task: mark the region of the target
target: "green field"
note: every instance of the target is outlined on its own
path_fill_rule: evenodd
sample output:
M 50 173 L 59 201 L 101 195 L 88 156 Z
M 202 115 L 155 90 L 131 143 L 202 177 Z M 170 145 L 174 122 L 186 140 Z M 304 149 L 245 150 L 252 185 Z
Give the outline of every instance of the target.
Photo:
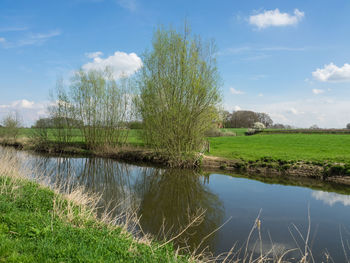
M 210 151 L 209 155 L 233 159 L 256 160 L 265 157 L 270 157 L 276 160 L 280 159 L 285 160 L 323 161 L 350 163 L 350 135 L 326 134 L 283 134 L 259 135 L 251 136 L 225 137 L 219 137 L 209 138 L 210 144 Z
M 129 133 L 127 142 L 130 144 L 139 146 L 143 146 L 144 145 L 143 141 L 141 137 L 141 130 L 136 129 L 135 129 L 128 130 L 128 134 Z M 20 128 L 19 131 L 18 138 L 33 138 L 36 132 L 37 132 L 35 128 Z M 84 138 L 81 133 L 82 132 L 78 129 L 73 129 L 72 132 L 72 137 L 71 141 L 75 143 L 84 143 Z M 55 129 L 49 129 L 48 131 L 49 139 L 53 141 L 55 141 L 54 130 Z M 6 132 L 4 128 L 0 128 L 0 136 L 1 138 L 1 134 L 6 134 Z

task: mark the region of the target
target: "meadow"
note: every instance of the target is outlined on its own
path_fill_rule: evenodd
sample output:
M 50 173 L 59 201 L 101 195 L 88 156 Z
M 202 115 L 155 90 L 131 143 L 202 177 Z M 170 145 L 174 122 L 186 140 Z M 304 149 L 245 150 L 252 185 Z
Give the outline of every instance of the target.
M 210 151 L 209 155 L 231 159 L 258 160 L 262 158 L 267 157 L 277 160 L 298 160 L 314 162 L 333 162 L 350 163 L 350 136 L 341 134 L 301 134 L 259 134 L 251 136 L 221 137 L 207 138 L 210 142 Z

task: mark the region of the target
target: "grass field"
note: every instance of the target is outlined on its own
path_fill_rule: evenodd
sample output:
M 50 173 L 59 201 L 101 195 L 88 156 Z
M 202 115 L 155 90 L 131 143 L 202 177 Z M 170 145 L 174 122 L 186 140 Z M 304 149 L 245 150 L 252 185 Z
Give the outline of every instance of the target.
M 350 135 L 326 134 L 283 134 L 259 135 L 251 136 L 227 137 L 219 137 L 209 138 L 210 144 L 210 151 L 209 155 L 233 159 L 256 160 L 265 157 L 270 157 L 274 159 L 289 160 L 320 161 L 341 162 L 350 163 Z
M 129 133 L 127 142 L 130 144 L 139 146 L 143 146 L 145 144 L 144 143 L 141 137 L 141 130 L 135 129 L 131 129 L 133 130 L 128 130 Z M 20 128 L 19 131 L 18 138 L 32 138 L 35 133 L 36 133 L 36 129 L 34 128 Z M 72 142 L 78 143 L 82 143 L 84 142 L 84 138 L 81 133 L 82 132 L 78 129 L 73 129 L 72 132 Z M 53 129 L 49 129 L 48 133 L 49 137 L 50 140 L 55 141 L 54 131 Z M 1 128 L 0 127 L 0 136 L 2 135 L 1 134 L 5 134 L 5 129 Z

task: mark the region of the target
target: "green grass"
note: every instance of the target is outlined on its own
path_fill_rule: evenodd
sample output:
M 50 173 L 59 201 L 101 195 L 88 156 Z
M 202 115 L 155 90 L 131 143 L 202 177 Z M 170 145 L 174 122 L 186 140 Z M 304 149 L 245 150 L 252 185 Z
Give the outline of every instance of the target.
M 121 228 L 108 226 L 95 220 L 79 218 L 79 213 L 75 215 L 72 221 L 68 222 L 54 212 L 54 199 L 58 197 L 54 192 L 35 183 L 21 179 L 20 180 L 0 175 L 0 262 L 170 262 L 188 262 L 188 258 L 181 256 L 177 258 L 170 244 L 160 248 L 154 243 L 148 245 L 137 242 L 129 235 L 122 232 Z M 66 212 L 63 204 L 61 210 Z M 67 201 L 62 203 L 67 205 Z
M 209 155 L 232 159 L 257 160 L 263 157 L 270 157 L 276 160 L 280 159 L 285 160 L 323 161 L 350 163 L 350 135 L 326 134 L 272 134 L 270 135 L 258 135 L 250 136 L 228 137 L 219 137 L 209 138 L 210 144 L 210 151 Z
M 143 146 L 144 144 L 143 139 L 142 141 L 141 134 L 142 130 L 136 129 L 132 129 L 128 131 L 129 133 L 128 137 L 127 142 L 128 143 L 132 145 Z M 36 133 L 36 129 L 34 128 L 19 128 L 18 138 L 32 138 L 35 133 Z M 73 129 L 72 132 L 72 140 L 70 140 L 74 143 L 84 143 L 84 138 L 80 130 L 78 129 Z M 49 129 L 48 131 L 49 139 L 54 142 L 56 141 L 55 137 L 54 133 L 55 133 L 54 129 Z M 1 138 L 1 134 L 6 134 L 6 130 L 4 128 L 0 128 L 0 136 Z

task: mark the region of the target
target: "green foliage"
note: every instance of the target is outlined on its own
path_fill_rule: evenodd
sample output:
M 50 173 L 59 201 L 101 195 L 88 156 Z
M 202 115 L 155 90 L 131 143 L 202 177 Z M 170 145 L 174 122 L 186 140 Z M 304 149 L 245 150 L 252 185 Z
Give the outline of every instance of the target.
M 26 181 L 16 181 L 13 186 L 15 190 L 7 192 L 3 191 L 0 195 L 0 262 L 170 262 L 188 262 L 188 258 L 180 256 L 176 258 L 175 253 L 171 245 L 160 248 L 154 243 L 150 245 L 135 242 L 133 238 L 116 227 L 111 227 L 95 221 L 84 221 L 78 226 L 64 221 L 54 213 L 53 201 L 56 196 L 51 190 L 43 188 L 34 183 Z M 0 185 L 8 187 L 14 183 L 10 178 L 0 175 Z
M 204 44 L 199 37 L 192 36 L 187 29 L 180 33 L 172 29 L 159 28 L 154 35 L 151 52 L 145 53 L 143 60 L 144 64 L 139 76 L 139 97 L 137 105 L 144 124 L 144 136 L 146 143 L 161 151 L 165 152 L 177 165 L 181 165 L 183 160 L 201 150 L 205 141 L 205 132 L 218 120 L 218 112 L 216 108 L 220 101 L 219 86 L 219 78 L 214 54 L 215 50 L 212 43 Z
M 143 128 L 143 123 L 140 121 L 132 121 L 127 124 L 128 128 L 133 129 L 139 129 L 139 130 Z
M 126 142 L 128 135 L 128 130 L 125 124 L 132 119 L 134 114 L 134 108 L 132 103 L 129 80 L 125 78 L 116 81 L 110 69 L 106 68 L 105 70 L 91 70 L 88 72 L 81 70 L 76 72 L 67 88 L 59 81 L 55 96 L 56 106 L 52 107 L 51 111 L 52 119 L 57 121 L 54 124 L 57 140 L 60 142 L 69 143 L 72 139 L 72 130 L 78 127 L 83 135 L 85 144 L 90 148 L 95 148 L 106 144 L 111 145 L 120 145 Z
M 2 123 L 3 127 L 1 128 L 2 132 L 1 131 L 1 136 L 6 138 L 15 140 L 18 136 L 20 127 L 21 127 L 21 122 L 19 117 L 17 113 L 15 114 L 9 114 L 3 118 Z

